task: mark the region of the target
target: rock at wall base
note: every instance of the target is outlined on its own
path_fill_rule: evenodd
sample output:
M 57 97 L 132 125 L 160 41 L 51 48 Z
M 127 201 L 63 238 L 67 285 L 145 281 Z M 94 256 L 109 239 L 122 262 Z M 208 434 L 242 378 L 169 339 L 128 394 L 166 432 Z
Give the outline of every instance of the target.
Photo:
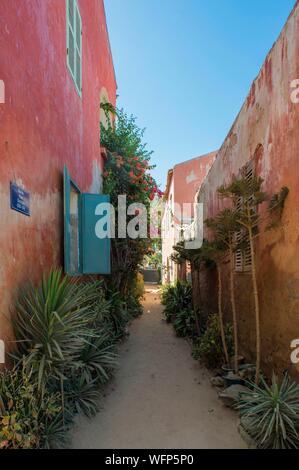
M 241 393 L 244 393 L 249 392 L 248 388 L 242 385 L 237 384 L 229 387 L 218 394 L 219 398 L 223 401 L 224 405 L 231 408 L 235 408 L 234 407 L 239 398 Z

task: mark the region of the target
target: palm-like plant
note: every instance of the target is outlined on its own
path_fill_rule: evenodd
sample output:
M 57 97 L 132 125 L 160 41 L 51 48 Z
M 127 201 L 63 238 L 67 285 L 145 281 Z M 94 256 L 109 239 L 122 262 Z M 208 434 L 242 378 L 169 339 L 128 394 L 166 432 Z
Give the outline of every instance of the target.
M 270 387 L 262 377 L 261 382 L 259 386 L 255 384 L 251 384 L 252 390 L 246 393 L 242 393 L 237 407 L 241 414 L 241 421 L 244 428 L 255 440 L 260 448 L 288 449 L 295 448 L 299 448 L 299 385 L 291 380 L 286 373 L 280 385 L 277 378 L 274 374 Z
M 44 391 L 49 378 L 63 382 L 66 372 L 73 368 L 79 360 L 81 352 L 86 342 L 92 335 L 89 326 L 94 317 L 95 313 L 88 305 L 95 299 L 96 293 L 91 284 L 79 285 L 67 277 L 63 278 L 61 270 L 53 270 L 48 277 L 43 279 L 41 287 L 37 288 L 31 285 L 27 291 L 21 296 L 13 322 L 14 331 L 16 339 L 16 350 L 13 357 L 21 361 L 24 355 L 26 365 L 32 369 L 36 375 L 39 390 Z
M 285 202 L 289 192 L 287 187 L 282 188 L 278 194 L 273 196 L 266 214 L 262 214 L 259 210 L 259 206 L 268 199 L 268 195 L 262 190 L 263 179 L 254 175 L 250 178 L 246 177 L 245 169 L 241 174 L 241 178 L 236 178 L 227 186 L 223 186 L 217 190 L 222 197 L 227 197 L 233 200 L 236 208 L 239 201 L 243 202 L 237 211 L 237 222 L 241 230 L 244 230 L 248 237 L 251 259 L 251 269 L 253 290 L 255 309 L 256 331 L 256 376 L 255 381 L 258 385 L 260 375 L 261 357 L 261 342 L 260 319 L 260 307 L 258 286 L 256 260 L 255 238 L 259 235 L 259 231 L 261 227 L 261 223 L 269 217 L 275 215 L 275 222 L 278 223 L 281 217 Z M 273 228 L 269 224 L 267 228 Z
M 234 258 L 234 254 L 239 247 L 239 244 L 235 236 L 238 226 L 237 211 L 227 208 L 218 214 L 215 218 L 206 220 L 205 223 L 214 233 L 217 248 L 218 245 L 218 261 L 220 255 L 223 259 L 223 255 L 228 251 L 230 266 L 230 297 L 233 317 L 234 335 L 234 348 L 235 352 L 234 359 L 234 365 L 235 373 L 238 373 L 238 325 L 236 304 L 235 295 L 235 277 Z M 218 280 L 220 275 L 220 263 L 217 261 L 218 273 Z M 217 257 L 217 250 L 216 255 Z

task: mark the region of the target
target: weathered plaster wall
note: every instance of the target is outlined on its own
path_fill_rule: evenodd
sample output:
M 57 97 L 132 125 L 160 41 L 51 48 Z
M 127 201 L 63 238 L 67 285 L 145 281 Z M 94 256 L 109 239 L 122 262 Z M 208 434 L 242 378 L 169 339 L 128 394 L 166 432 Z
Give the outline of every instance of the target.
M 200 190 L 199 200 L 204 203 L 205 217 L 214 216 L 223 206 L 223 202 L 218 200 L 216 190 L 222 183 L 229 183 L 233 176 L 238 174 L 241 167 L 252 158 L 255 162 L 256 172 L 265 179 L 264 188 L 271 194 L 279 191 L 282 186 L 287 186 L 290 191 L 286 204 L 280 228 L 262 235 L 257 242 L 258 277 L 261 306 L 262 354 L 264 368 L 269 372 L 274 368 L 291 368 L 290 357 L 290 341 L 299 337 L 299 207 L 298 203 L 299 187 L 299 104 L 293 104 L 290 98 L 292 81 L 299 78 L 299 5 L 298 2 L 279 38 L 268 55 L 232 128 L 217 156 L 214 164 Z M 237 302 L 240 327 L 240 341 L 242 349 L 249 360 L 254 358 L 255 344 L 255 325 L 250 274 L 236 274 Z M 202 289 L 206 306 L 211 310 L 215 308 L 215 279 L 211 273 L 209 277 L 202 274 Z M 224 272 L 225 312 L 230 316 L 227 281 L 228 277 Z
M 29 280 L 37 281 L 52 265 L 62 265 L 63 241 L 62 175 L 64 164 L 68 165 L 72 177 L 83 191 L 98 191 L 100 187 L 99 180 L 103 166 L 99 142 L 100 97 L 101 89 L 105 86 L 111 102 L 116 103 L 116 84 L 107 31 L 103 0 L 78 0 L 82 20 L 83 34 L 83 83 L 82 100 L 78 95 L 67 67 L 66 56 L 66 5 L 64 0 L 2 0 L 0 20 L 0 78 L 5 81 L 6 101 L 0 108 L 0 338 L 11 339 L 9 313 L 19 287 Z M 10 181 L 15 181 L 31 193 L 31 217 L 29 218 L 10 210 L 9 191 Z
M 211 152 L 211 153 L 183 162 L 175 166 L 173 170 L 174 186 L 174 201 L 179 204 L 190 203 L 194 203 L 197 191 L 207 175 L 216 157 L 216 152 Z

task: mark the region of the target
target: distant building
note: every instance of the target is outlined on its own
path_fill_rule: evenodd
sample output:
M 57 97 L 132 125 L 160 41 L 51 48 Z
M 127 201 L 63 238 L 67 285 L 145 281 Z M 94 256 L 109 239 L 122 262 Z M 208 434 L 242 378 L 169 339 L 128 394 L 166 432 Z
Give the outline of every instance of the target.
M 185 278 L 186 274 L 185 267 L 181 273 L 179 267 L 172 261 L 171 256 L 173 253 L 173 247 L 179 240 L 182 226 L 191 224 L 194 216 L 193 207 L 198 190 L 208 173 L 215 159 L 216 151 L 208 154 L 180 163 L 168 172 L 167 183 L 165 193 L 165 208 L 162 219 L 162 263 L 163 267 L 162 278 L 163 283 L 169 283 L 173 282 L 179 278 Z M 183 204 L 190 204 L 190 213 L 187 212 L 184 217 L 182 216 L 183 208 Z

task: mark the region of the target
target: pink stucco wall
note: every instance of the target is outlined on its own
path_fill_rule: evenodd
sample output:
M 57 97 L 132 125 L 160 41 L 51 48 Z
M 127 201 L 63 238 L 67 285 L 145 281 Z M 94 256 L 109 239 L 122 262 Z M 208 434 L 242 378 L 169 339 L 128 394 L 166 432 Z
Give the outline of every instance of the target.
M 50 265 L 62 265 L 63 240 L 62 175 L 64 164 L 68 165 L 72 177 L 83 191 L 99 191 L 101 186 L 101 172 L 103 165 L 100 149 L 99 120 L 100 114 L 100 96 L 103 86 L 107 89 L 110 101 L 115 105 L 116 93 L 116 84 L 102 0 L 78 0 L 83 30 L 82 99 L 78 94 L 67 67 L 66 44 L 66 0 L 2 0 L 0 20 L 0 79 L 5 81 L 6 101 L 0 108 L 0 338 L 11 338 L 9 313 L 19 287 L 29 280 L 38 281 L 44 271 L 49 270 Z M 31 193 L 31 217 L 29 218 L 10 210 L 9 189 L 10 181 L 14 181 Z

